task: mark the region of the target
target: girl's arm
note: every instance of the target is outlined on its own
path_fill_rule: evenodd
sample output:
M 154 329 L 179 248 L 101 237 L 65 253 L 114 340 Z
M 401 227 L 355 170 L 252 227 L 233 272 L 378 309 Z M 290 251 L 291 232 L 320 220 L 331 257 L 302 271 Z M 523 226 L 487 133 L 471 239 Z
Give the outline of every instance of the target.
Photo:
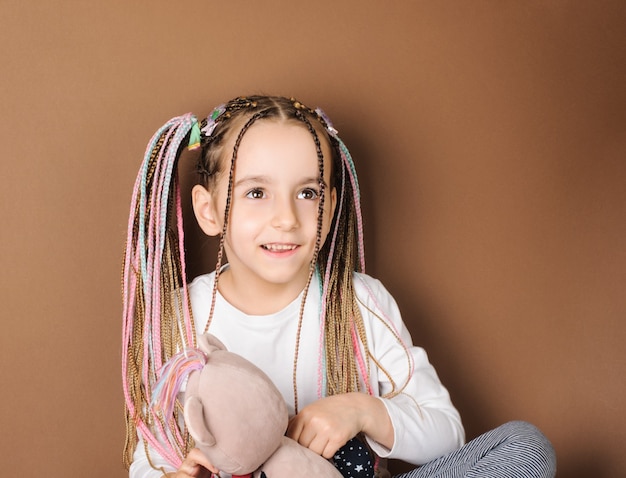
M 331 458 L 340 447 L 353 437 L 362 432 L 387 448 L 392 448 L 394 438 L 393 427 L 385 406 L 379 399 L 363 393 L 354 392 L 323 398 L 305 407 L 295 416 L 290 420 L 287 435 L 313 451 L 327 458 Z
M 371 365 L 370 384 L 380 396 L 379 400 L 385 407 L 392 425 L 394 438 L 392 447 L 370 435 L 366 435 L 369 443 L 379 456 L 399 459 L 415 464 L 422 464 L 458 448 L 464 443 L 465 435 L 459 414 L 450 399 L 448 391 L 442 384 L 424 349 L 414 346 L 410 335 L 402 319 L 395 300 L 378 280 L 358 273 L 355 277 L 355 290 L 361 302 L 361 308 L 368 336 L 370 350 L 382 368 Z
M 355 290 L 362 303 L 361 309 L 368 337 L 368 347 L 383 369 L 378 369 L 371 360 L 370 384 L 374 390 L 374 397 L 363 393 L 351 393 L 324 398 L 305 407 L 290 422 L 288 435 L 303 445 L 328 458 L 345 443 L 360 432 L 364 433 L 370 445 L 379 456 L 399 459 L 416 464 L 422 464 L 461 446 L 464 441 L 464 432 L 458 412 L 452 404 L 448 392 L 441 383 L 424 350 L 412 345 L 411 337 L 402 320 L 396 303 L 380 282 L 368 276 L 357 274 L 355 278 Z

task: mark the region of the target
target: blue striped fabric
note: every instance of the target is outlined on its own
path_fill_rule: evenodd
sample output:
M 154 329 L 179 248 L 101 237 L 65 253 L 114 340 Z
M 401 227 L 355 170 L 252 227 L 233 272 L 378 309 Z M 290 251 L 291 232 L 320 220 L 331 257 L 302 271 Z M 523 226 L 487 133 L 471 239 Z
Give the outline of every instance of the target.
M 542 432 L 528 422 L 514 421 L 505 424 L 478 437 L 457 450 L 411 471 L 394 477 L 395 478 L 507 478 L 553 478 L 556 472 L 556 457 L 552 445 Z

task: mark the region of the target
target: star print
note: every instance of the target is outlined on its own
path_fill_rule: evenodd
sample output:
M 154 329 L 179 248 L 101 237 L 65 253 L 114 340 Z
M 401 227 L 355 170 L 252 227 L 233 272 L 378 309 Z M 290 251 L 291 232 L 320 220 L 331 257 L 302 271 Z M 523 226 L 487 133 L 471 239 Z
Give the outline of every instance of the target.
M 364 466 L 360 465 L 360 464 L 355 467 L 355 471 L 359 472 L 363 471 L 363 467 Z

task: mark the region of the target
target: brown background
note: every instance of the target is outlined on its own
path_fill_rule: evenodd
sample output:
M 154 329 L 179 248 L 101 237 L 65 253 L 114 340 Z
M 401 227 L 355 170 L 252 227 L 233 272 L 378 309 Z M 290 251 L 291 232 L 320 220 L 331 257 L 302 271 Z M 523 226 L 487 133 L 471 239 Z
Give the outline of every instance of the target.
M 132 184 L 149 137 L 167 118 L 189 111 L 206 115 L 214 105 L 235 95 L 256 92 L 294 95 L 310 105 L 322 105 L 333 119 L 357 161 L 364 195 L 369 271 L 381 279 L 397 299 L 417 343 L 425 346 L 463 415 L 469 438 L 510 419 L 525 419 L 540 425 L 558 449 L 559 477 L 625 477 L 626 414 L 624 410 L 626 359 L 626 192 L 626 7 L 623 1 L 315 1 L 103 1 L 99 2 L 0 0 L 0 138 L 1 156 L 0 237 L 1 361 L 0 462 L 6 475 L 30 477 L 124 477 L 120 456 L 124 438 L 120 376 L 121 323 L 120 268 Z M 196 273 L 206 266 L 193 262 Z

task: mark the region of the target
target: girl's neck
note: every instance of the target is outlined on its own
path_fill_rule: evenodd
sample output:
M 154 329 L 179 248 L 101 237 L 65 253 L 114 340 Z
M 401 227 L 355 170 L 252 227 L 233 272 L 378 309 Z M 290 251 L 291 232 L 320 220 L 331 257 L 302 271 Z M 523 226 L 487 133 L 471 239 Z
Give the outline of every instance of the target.
M 307 277 L 300 281 L 293 281 L 287 284 L 250 284 L 247 280 L 239 278 L 227 267 L 220 274 L 218 285 L 218 289 L 223 298 L 233 306 L 247 315 L 269 315 L 281 311 L 295 300 L 302 292 L 306 284 Z

